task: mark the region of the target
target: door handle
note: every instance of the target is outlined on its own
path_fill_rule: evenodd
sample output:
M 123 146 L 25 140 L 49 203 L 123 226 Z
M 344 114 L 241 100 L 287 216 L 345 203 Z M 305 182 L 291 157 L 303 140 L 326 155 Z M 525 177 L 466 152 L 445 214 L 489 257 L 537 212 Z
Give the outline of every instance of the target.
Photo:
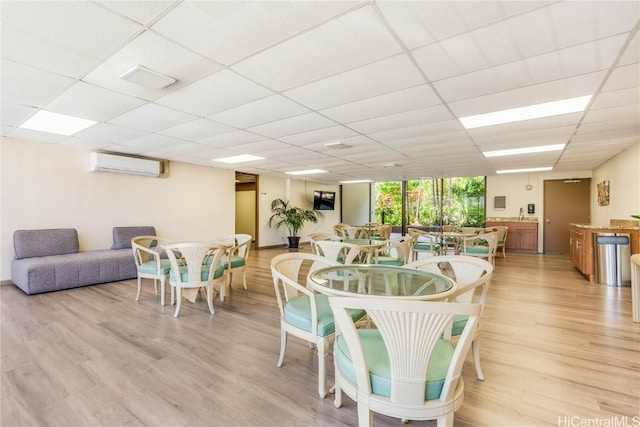
M 547 218 L 545 221 L 546 223 L 550 223 L 551 222 L 550 219 Z

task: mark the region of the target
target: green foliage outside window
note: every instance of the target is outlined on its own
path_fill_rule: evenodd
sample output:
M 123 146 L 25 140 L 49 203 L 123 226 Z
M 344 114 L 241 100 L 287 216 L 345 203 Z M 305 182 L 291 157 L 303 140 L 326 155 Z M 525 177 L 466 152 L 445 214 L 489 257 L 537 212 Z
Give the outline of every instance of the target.
M 427 226 L 439 225 L 474 226 L 483 226 L 485 215 L 485 177 L 464 177 L 460 178 L 427 179 L 407 181 L 407 224 Z M 402 199 L 400 182 L 383 182 L 376 184 L 376 198 L 375 213 L 377 221 L 389 224 L 402 225 Z

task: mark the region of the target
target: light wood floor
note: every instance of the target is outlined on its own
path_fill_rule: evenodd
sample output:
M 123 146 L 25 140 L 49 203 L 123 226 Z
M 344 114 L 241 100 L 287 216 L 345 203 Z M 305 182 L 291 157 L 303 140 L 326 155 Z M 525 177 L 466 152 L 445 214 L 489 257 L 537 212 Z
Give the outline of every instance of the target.
M 232 294 L 223 305 L 215 299 L 216 315 L 210 316 L 205 302 L 184 303 L 179 319 L 172 318 L 172 306 L 161 307 L 148 280 L 141 301 L 135 303 L 135 279 L 28 297 L 13 285 L 0 286 L 1 318 L 1 426 L 316 426 L 357 425 L 355 404 L 345 396 L 343 408 L 334 409 L 332 395 L 322 400 L 317 396 L 316 355 L 304 342 L 291 337 L 283 368 L 276 368 L 279 345 L 279 319 L 268 264 L 281 249 L 252 251 L 247 293 L 242 290 L 240 277 L 235 277 Z M 640 414 L 640 326 L 632 322 L 630 289 L 591 284 L 583 279 L 564 256 L 507 254 L 507 259 L 498 259 L 482 322 L 481 351 L 485 381 L 477 381 L 470 355 L 464 368 L 465 402 L 455 417 L 455 426 L 572 426 L 578 420 L 626 416 L 629 423 Z M 377 426 L 401 426 L 398 420 L 375 415 Z M 414 422 L 410 425 L 436 425 L 431 422 Z

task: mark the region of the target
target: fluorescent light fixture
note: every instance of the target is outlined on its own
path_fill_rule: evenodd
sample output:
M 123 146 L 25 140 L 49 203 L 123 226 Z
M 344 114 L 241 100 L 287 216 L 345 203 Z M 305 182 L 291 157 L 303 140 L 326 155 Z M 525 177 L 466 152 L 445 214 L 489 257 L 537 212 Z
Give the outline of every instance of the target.
M 140 65 L 136 65 L 119 76 L 119 78 L 130 82 L 139 85 L 154 89 L 162 89 L 176 82 L 175 78 L 161 74 Z
M 398 164 L 394 163 L 389 163 L 385 164 L 380 165 L 385 168 L 393 168 L 398 167 Z
M 41 110 L 18 127 L 22 128 L 63 135 L 72 135 L 97 123 L 96 121 L 84 119 L 72 116 Z
M 583 111 L 586 107 L 591 98 L 591 95 L 583 96 L 545 103 L 510 109 L 483 114 L 460 118 L 461 122 L 466 129 L 471 129 L 481 127 L 514 122 L 578 112 Z
M 515 155 L 522 154 L 527 154 L 545 152 L 556 151 L 560 151 L 564 148 L 565 144 L 559 144 L 540 146 L 529 147 L 510 149 L 483 152 L 485 157 L 494 157 Z
M 495 172 L 498 174 L 517 173 L 530 172 L 549 171 L 553 169 L 553 167 L 536 167 L 534 168 L 513 169 L 509 170 L 499 170 Z
M 310 169 L 308 170 L 304 170 L 296 171 L 286 172 L 287 174 L 296 175 L 319 174 L 317 173 L 325 173 L 328 171 L 317 169 Z
M 213 161 L 232 164 L 233 163 L 239 163 L 243 162 L 259 160 L 263 160 L 264 158 L 263 157 L 255 156 L 256 155 L 242 154 L 244 155 L 240 155 L 223 158 L 213 159 L 211 160 Z
M 369 183 L 373 182 L 372 180 L 364 179 L 360 180 L 356 180 L 344 181 L 339 181 L 339 183 L 346 184 L 363 183 Z
M 351 146 L 342 142 L 331 142 L 333 143 L 328 143 L 324 144 L 325 147 L 333 149 L 341 149 L 350 148 Z

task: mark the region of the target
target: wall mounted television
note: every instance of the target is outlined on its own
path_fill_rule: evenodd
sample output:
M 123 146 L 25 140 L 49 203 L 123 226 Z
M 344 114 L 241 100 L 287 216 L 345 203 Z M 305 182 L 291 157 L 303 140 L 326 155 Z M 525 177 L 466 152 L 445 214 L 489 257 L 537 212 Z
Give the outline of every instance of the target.
M 335 192 L 325 191 L 318 191 L 314 191 L 313 208 L 315 210 L 335 210 Z

